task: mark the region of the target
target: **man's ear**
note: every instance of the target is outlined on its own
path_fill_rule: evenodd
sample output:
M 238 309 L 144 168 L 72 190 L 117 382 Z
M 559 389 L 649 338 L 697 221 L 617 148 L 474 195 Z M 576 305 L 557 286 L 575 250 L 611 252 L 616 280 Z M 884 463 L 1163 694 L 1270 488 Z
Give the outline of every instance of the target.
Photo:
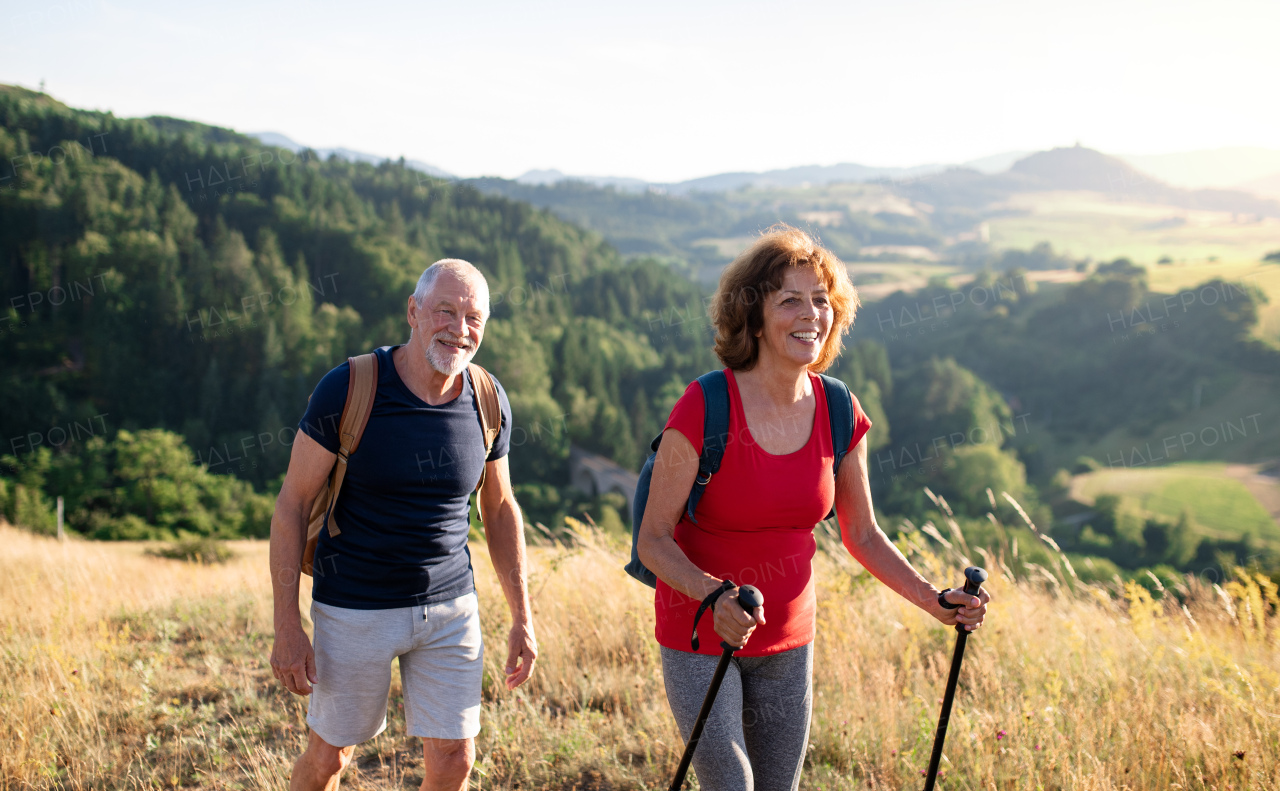
M 418 321 L 417 313 L 418 307 L 414 298 L 412 295 L 408 298 L 407 305 L 407 312 L 406 314 L 408 323 L 412 328 L 416 328 Z

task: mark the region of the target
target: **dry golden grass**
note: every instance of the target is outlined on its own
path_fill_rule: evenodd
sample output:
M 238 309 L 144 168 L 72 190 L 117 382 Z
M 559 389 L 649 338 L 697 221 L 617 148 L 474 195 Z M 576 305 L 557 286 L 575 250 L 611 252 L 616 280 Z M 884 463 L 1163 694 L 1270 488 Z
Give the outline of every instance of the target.
M 0 531 L 0 782 L 3 788 L 285 788 L 291 762 L 303 745 L 305 701 L 281 690 L 267 667 L 271 619 L 265 543 L 236 543 L 237 557 L 224 566 L 204 567 L 145 555 L 138 545 L 57 542 L 4 526 Z M 1189 614 L 1132 586 L 1121 599 L 1061 578 L 1049 581 L 1029 582 L 994 575 L 988 586 L 996 597 L 987 625 L 971 639 L 948 739 L 942 789 L 1260 789 L 1280 787 L 1280 632 L 1275 587 L 1256 579 L 1222 591 L 1188 580 Z M 577 546 L 531 548 L 531 581 L 542 653 L 533 682 L 512 695 L 493 682 L 505 657 L 506 611 L 482 544 L 473 547 L 487 643 L 486 699 L 474 789 L 665 788 L 681 744 L 666 704 L 652 631 L 652 595 L 621 572 L 623 546 L 583 529 Z M 811 749 L 802 787 L 807 789 L 918 788 L 930 746 L 954 634 L 896 597 L 835 550 L 816 559 L 820 604 Z M 395 687 L 388 732 L 359 748 L 343 787 L 359 789 L 417 788 L 422 776 L 419 747 L 405 736 Z M 958 580 L 958 566 L 920 550 L 911 558 L 936 579 Z

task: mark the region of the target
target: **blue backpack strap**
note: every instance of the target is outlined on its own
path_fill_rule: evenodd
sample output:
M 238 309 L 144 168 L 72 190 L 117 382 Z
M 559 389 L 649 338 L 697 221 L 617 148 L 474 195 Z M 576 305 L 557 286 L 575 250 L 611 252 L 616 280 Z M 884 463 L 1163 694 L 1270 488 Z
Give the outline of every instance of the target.
M 698 380 L 704 395 L 704 430 L 703 447 L 699 462 L 699 471 L 689 496 L 687 510 L 691 520 L 702 491 L 720 466 L 729 434 L 729 405 L 727 379 L 721 370 L 702 375 Z M 623 566 L 629 575 L 651 587 L 656 587 L 657 577 L 640 562 L 638 551 L 639 534 L 648 498 L 653 467 L 662 437 L 660 432 L 650 443 L 651 453 L 643 466 L 638 478 L 632 505 L 632 543 L 630 561 Z
M 704 489 L 719 468 L 725 451 L 729 433 L 730 407 L 727 378 L 722 370 L 716 370 L 702 375 L 697 379 L 704 397 L 704 433 L 698 473 L 688 499 L 687 514 L 691 522 L 696 523 L 695 511 Z
M 820 375 L 823 384 L 826 400 L 834 454 L 833 473 L 837 475 L 853 435 L 854 423 L 852 396 L 846 384 L 840 380 L 826 375 Z M 826 518 L 835 518 L 834 506 Z

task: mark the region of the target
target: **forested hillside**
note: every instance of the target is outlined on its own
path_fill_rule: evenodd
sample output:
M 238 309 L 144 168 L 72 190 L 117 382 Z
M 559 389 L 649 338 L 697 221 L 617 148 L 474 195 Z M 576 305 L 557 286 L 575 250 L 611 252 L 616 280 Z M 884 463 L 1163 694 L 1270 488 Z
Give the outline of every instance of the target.
M 1194 415 L 1226 394 L 1245 376 L 1264 377 L 1280 390 L 1280 349 L 1249 334 L 1267 297 L 1252 284 L 1214 280 L 1172 295 L 1149 290 L 1145 270 L 1122 260 L 1101 265 L 1089 279 L 1069 286 L 1040 288 L 1019 269 L 996 276 L 985 274 L 957 289 L 938 281 L 914 293 L 899 292 L 874 304 L 852 330 L 853 337 L 885 344 L 898 378 L 936 358 L 953 358 L 999 390 L 1003 401 L 1030 415 L 1042 436 L 1020 451 L 1032 477 L 1043 482 L 1072 460 L 1063 454 L 1122 425 L 1138 436 L 1169 421 Z
M 285 467 L 294 426 L 318 377 L 351 354 L 405 340 L 404 305 L 420 272 L 433 260 L 453 255 L 473 261 L 486 272 L 493 292 L 493 316 L 479 359 L 497 373 L 511 395 L 520 449 L 511 458 L 518 482 L 563 485 L 569 441 L 606 454 L 633 468 L 685 382 L 715 364 L 707 343 L 697 341 L 702 295 L 694 284 L 651 261 L 626 262 L 598 237 L 529 206 L 423 176 L 393 162 L 377 166 L 310 159 L 225 130 L 172 119 L 127 119 L 72 109 L 28 90 L 0 89 L 0 151 L 11 168 L 0 192 L 0 290 L 5 297 L 0 347 L 4 384 L 0 392 L 0 424 L 12 468 L 23 470 L 31 491 L 60 456 L 122 429 L 162 428 L 182 434 L 197 460 L 214 473 L 233 473 L 268 493 Z M 87 489 L 80 500 L 107 500 L 113 473 Z M 555 503 L 558 494 L 540 489 L 535 501 Z M 102 506 L 123 519 L 125 504 Z
M 678 264 L 706 284 L 714 283 L 721 269 L 752 234 L 779 221 L 820 228 L 824 243 L 848 261 L 857 257 L 862 246 L 911 245 L 940 248 L 944 241 L 925 215 L 882 184 L 837 184 L 811 188 L 745 188 L 731 192 L 693 192 L 677 195 L 654 190 L 635 191 L 571 180 L 539 185 L 490 178 L 467 181 L 487 194 L 500 195 L 548 209 L 565 220 L 600 233 L 625 256 L 656 256 Z M 966 228 L 977 220 L 966 216 Z

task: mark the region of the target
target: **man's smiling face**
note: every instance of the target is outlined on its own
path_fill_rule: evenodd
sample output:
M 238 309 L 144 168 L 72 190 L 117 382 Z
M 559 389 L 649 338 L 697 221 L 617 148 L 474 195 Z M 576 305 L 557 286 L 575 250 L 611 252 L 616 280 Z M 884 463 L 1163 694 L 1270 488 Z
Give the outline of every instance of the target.
M 415 340 L 422 344 L 425 356 L 432 368 L 448 377 L 459 374 L 473 358 L 481 342 L 485 323 L 488 317 L 488 293 L 486 285 L 476 278 L 461 278 L 449 271 L 439 273 L 419 307 L 410 297 L 409 310 L 409 323 L 414 329 Z

